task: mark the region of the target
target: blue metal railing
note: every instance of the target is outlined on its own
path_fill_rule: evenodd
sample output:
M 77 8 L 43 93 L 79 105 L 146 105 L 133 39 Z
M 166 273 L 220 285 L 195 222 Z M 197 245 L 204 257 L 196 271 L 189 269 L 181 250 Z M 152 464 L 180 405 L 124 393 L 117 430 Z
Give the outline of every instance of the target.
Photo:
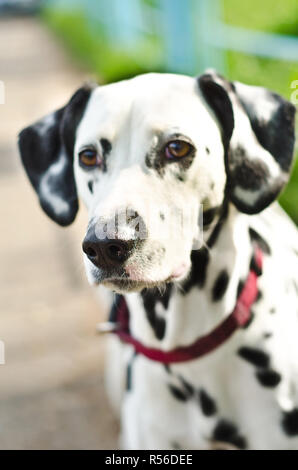
M 166 70 L 187 73 L 196 73 L 210 66 L 214 67 L 223 72 L 225 71 L 225 50 L 231 50 L 259 56 L 298 62 L 298 37 L 252 31 L 225 24 L 222 19 L 221 0 L 157 0 L 149 2 L 145 0 L 45 0 L 46 5 L 52 5 L 59 9 L 83 10 L 89 21 L 91 28 L 96 32 L 96 25 L 101 24 L 105 30 L 107 39 L 110 44 L 120 45 L 130 51 L 139 44 L 150 34 L 160 37 L 162 46 L 163 63 Z

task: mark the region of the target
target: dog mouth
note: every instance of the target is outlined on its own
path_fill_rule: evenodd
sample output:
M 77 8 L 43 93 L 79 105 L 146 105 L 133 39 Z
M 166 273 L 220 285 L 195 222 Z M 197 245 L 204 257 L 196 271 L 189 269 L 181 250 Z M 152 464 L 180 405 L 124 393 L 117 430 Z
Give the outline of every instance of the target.
M 114 278 L 106 279 L 101 282 L 104 286 L 121 293 L 128 292 L 137 292 L 142 290 L 146 288 L 163 288 L 167 284 L 179 280 L 180 276 L 180 269 L 178 276 L 175 272 L 166 278 L 162 280 L 158 280 L 154 281 L 143 279 L 136 280 L 129 278 Z M 184 272 L 182 276 L 184 278 Z
M 162 282 L 135 281 L 128 279 L 109 279 L 102 282 L 102 285 L 115 291 L 119 293 L 137 292 L 141 291 L 146 288 L 161 287 L 167 283 L 171 282 L 170 278 Z
M 171 274 L 164 278 L 155 280 L 138 275 L 134 272 L 130 271 L 129 274 L 125 271 L 121 273 L 116 272 L 108 274 L 96 269 L 92 269 L 92 284 L 98 285 L 100 284 L 112 290 L 120 293 L 137 292 L 147 288 L 163 288 L 166 284 L 183 279 L 187 273 L 188 269 L 187 265 L 183 263 L 183 264 L 174 270 L 173 270 Z
M 125 273 L 119 275 L 119 273 L 115 273 L 112 275 L 107 275 L 101 272 L 97 269 L 92 269 L 91 274 L 91 284 L 96 285 L 102 285 L 112 290 L 120 293 L 129 292 L 137 292 L 142 290 L 145 288 L 151 288 L 163 285 L 170 281 L 171 277 L 163 281 L 153 281 L 140 278 L 136 280 L 131 277 Z

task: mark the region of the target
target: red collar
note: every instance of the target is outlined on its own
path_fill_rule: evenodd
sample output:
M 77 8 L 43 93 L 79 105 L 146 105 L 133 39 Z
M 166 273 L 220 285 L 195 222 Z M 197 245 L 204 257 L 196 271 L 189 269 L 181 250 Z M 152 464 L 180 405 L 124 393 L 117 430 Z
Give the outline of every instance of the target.
M 256 248 L 252 264 L 245 283 L 237 299 L 236 306 L 230 315 L 208 334 L 200 337 L 191 344 L 187 346 L 180 347 L 167 351 L 147 347 L 130 334 L 129 325 L 129 312 L 125 298 L 121 295 L 117 308 L 115 321 L 117 325 L 113 332 L 119 336 L 122 341 L 132 345 L 137 353 L 141 354 L 150 359 L 164 364 L 179 363 L 199 358 L 213 351 L 229 339 L 236 330 L 247 325 L 251 317 L 251 308 L 257 297 L 258 293 L 257 278 L 261 273 L 263 261 L 263 255 L 260 248 Z

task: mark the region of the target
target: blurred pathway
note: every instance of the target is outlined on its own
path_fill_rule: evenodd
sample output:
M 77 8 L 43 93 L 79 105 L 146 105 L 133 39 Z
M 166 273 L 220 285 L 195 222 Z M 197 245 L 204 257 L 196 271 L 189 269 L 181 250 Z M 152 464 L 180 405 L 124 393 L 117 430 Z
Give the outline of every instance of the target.
M 35 19 L 0 19 L 0 79 L 6 83 L 6 105 L 0 105 L 0 210 L 1 214 L 0 273 L 0 339 L 6 343 L 6 366 L 0 366 L 0 449 L 64 449 L 116 448 L 117 426 L 109 409 L 103 387 L 103 342 L 95 333 L 95 325 L 103 315 L 85 278 L 81 254 L 81 242 L 85 228 L 85 216 L 82 210 L 78 219 L 69 229 L 62 229 L 49 220 L 39 208 L 36 197 L 28 182 L 20 165 L 16 147 L 16 135 L 20 129 L 50 111 L 64 104 L 73 92 L 87 76 L 71 63 L 59 44 L 43 25 Z

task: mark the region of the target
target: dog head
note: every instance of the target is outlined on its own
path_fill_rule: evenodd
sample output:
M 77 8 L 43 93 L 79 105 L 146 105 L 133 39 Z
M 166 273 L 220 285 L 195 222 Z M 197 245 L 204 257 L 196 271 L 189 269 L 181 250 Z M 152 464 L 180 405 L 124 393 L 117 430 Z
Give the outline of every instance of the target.
M 78 209 L 78 196 L 83 200 L 89 211 L 89 222 L 83 248 L 87 274 L 91 283 L 102 283 L 119 291 L 137 290 L 171 281 L 183 281 L 190 269 L 190 254 L 200 238 L 202 229 L 199 223 L 201 212 L 208 217 L 219 209 L 225 201 L 233 203 L 239 210 L 248 214 L 258 213 L 274 201 L 289 178 L 294 144 L 294 106 L 276 94 L 262 88 L 229 82 L 212 70 L 197 79 L 179 75 L 161 74 L 145 74 L 130 80 L 99 87 L 86 86 L 78 90 L 65 107 L 47 116 L 21 132 L 19 142 L 22 160 L 30 180 L 46 213 L 60 225 L 69 225 L 74 219 Z

